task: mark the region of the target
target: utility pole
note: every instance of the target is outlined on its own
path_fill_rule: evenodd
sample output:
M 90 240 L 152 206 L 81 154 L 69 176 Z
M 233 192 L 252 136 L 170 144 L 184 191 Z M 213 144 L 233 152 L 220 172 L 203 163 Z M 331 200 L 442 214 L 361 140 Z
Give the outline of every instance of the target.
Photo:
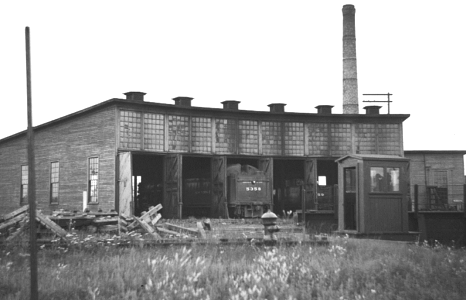
M 30 47 L 30 38 L 29 27 L 25 27 L 26 47 L 26 62 L 27 84 L 27 111 L 28 125 L 27 134 L 28 156 L 28 191 L 29 213 L 30 239 L 30 300 L 38 300 L 38 282 L 37 253 L 36 230 L 36 212 L 35 177 L 34 136 L 32 124 L 32 108 L 31 85 L 31 70 Z

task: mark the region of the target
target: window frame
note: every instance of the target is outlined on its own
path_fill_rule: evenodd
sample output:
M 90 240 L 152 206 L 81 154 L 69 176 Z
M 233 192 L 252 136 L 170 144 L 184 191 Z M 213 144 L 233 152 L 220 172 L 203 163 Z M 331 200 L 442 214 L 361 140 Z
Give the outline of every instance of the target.
M 21 165 L 20 190 L 20 205 L 22 206 L 27 204 L 29 199 L 28 197 L 29 183 L 29 166 L 27 165 Z
M 59 161 L 54 161 L 50 163 L 50 175 L 49 180 L 50 178 L 50 189 L 49 198 L 50 204 L 59 204 L 59 191 L 60 171 L 60 165 Z M 56 200 L 54 200 L 54 188 L 55 184 L 57 186 L 56 191 Z M 56 170 L 56 177 L 52 176 L 54 175 L 54 170 Z M 58 164 L 56 168 L 54 168 L 54 164 Z M 55 182 L 54 178 L 55 179 L 57 180 Z
M 374 165 L 369 167 L 370 189 L 370 193 L 381 194 L 400 194 L 401 192 L 400 180 L 402 169 L 401 167 L 397 166 L 386 166 Z M 388 177 L 387 175 L 388 169 L 398 169 L 398 190 L 394 191 L 389 190 L 390 182 L 388 181 Z M 381 188 L 382 186 L 382 190 L 373 190 L 373 184 L 372 169 L 376 169 L 374 168 L 381 169 L 382 169 L 383 174 L 382 183 Z
M 99 204 L 99 185 L 100 161 L 100 157 L 98 156 L 90 156 L 92 157 L 88 157 L 87 178 L 87 202 L 88 204 L 93 203 Z M 92 176 L 91 172 L 91 168 L 93 165 L 97 165 L 97 172 L 96 177 L 95 179 L 91 178 Z M 92 163 L 93 159 L 97 160 L 96 164 Z M 92 195 L 92 192 L 95 192 L 95 196 Z M 94 190 L 91 188 L 95 187 L 95 189 Z M 92 199 L 95 198 L 95 200 Z

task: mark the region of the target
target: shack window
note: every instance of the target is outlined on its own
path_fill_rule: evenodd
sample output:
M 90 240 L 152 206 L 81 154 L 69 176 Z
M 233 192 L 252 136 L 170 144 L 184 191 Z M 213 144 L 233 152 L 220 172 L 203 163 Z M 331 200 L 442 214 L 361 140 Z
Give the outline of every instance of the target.
M 28 167 L 27 165 L 23 165 L 22 167 L 21 165 L 21 190 L 20 188 L 21 193 L 20 198 L 20 205 L 24 205 L 27 204 L 28 200 Z
M 97 202 L 98 200 L 98 186 L 99 164 L 99 158 L 97 157 L 90 157 L 89 160 L 88 189 L 88 201 L 91 202 Z
M 58 193 L 59 195 L 59 162 L 53 162 L 51 163 L 50 176 L 50 203 L 53 204 L 58 204 L 59 200 Z
M 354 168 L 345 168 L 345 193 L 356 193 L 356 169 Z
M 387 168 L 387 177 L 388 187 L 388 191 L 393 192 L 398 192 L 399 190 L 399 181 L 400 169 L 398 168 Z
M 401 169 L 397 168 L 372 167 L 371 168 L 370 172 L 371 178 L 371 192 L 399 192 L 399 180 L 400 170 Z

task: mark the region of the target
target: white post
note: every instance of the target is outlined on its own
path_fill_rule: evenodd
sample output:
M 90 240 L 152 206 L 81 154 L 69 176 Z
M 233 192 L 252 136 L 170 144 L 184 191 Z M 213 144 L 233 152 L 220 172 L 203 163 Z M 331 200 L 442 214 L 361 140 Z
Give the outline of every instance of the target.
M 87 191 L 83 191 L 83 212 L 86 210 L 87 206 Z

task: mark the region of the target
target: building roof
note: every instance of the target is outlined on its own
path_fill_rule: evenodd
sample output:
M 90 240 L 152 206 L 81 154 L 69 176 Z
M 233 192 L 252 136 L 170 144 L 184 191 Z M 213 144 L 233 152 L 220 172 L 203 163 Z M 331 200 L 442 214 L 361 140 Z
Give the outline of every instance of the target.
M 392 120 L 397 120 L 397 122 L 402 122 L 411 116 L 408 114 L 380 114 L 376 115 L 372 114 L 323 114 L 303 112 L 278 112 L 280 113 L 265 111 L 239 110 L 228 110 L 221 108 L 211 108 L 191 106 L 180 106 L 172 104 L 166 104 L 153 102 L 113 98 L 89 107 L 42 124 L 34 127 L 34 131 L 41 130 L 45 128 L 83 115 L 109 106 L 116 105 L 126 106 L 129 105 L 136 108 L 162 108 L 166 110 L 187 111 L 193 111 L 209 113 L 222 114 L 253 117 L 258 116 L 267 116 L 279 119 L 290 118 L 306 118 L 310 117 L 314 118 L 336 120 L 348 119 L 355 120 L 375 120 L 385 122 Z M 1 139 L 0 143 L 7 141 L 26 134 L 28 130 L 25 130 Z

